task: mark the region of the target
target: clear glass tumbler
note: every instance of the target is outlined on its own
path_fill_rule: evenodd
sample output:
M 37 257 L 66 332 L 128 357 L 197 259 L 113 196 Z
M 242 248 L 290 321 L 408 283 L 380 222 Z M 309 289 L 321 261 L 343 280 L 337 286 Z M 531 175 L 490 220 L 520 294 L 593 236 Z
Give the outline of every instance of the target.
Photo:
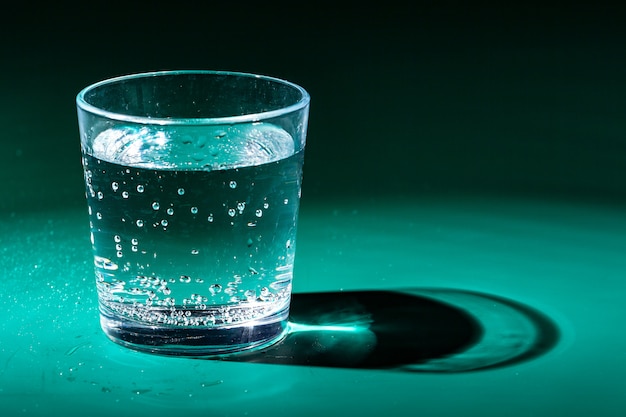
M 78 120 L 102 329 L 111 340 L 135 349 L 163 354 L 202 356 L 231 354 L 267 346 L 279 340 L 287 331 L 303 161 L 310 95 L 302 88 L 284 80 L 251 74 L 215 71 L 167 71 L 130 75 L 102 81 L 86 88 L 77 95 Z

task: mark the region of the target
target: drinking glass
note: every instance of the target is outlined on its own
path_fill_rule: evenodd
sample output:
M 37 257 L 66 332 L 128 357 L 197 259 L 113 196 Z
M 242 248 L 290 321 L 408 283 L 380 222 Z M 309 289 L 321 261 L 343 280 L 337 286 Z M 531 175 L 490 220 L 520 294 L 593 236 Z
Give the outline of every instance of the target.
M 281 339 L 287 330 L 303 162 L 310 96 L 301 86 L 276 78 L 245 73 L 194 70 L 153 72 L 129 75 L 98 82 L 82 90 L 76 98 L 95 276 L 102 330 L 115 342 L 139 350 L 170 355 L 224 355 L 265 347 Z

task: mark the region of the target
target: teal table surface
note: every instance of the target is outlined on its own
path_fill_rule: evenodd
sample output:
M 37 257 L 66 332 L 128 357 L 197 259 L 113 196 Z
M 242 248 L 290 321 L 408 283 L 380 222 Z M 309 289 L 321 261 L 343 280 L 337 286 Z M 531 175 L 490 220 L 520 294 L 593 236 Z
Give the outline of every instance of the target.
M 0 351 L 0 415 L 5 416 L 387 416 L 580 416 L 623 417 L 626 413 L 626 174 L 626 95 L 623 23 L 608 10 L 595 22 L 591 9 L 501 12 L 410 8 L 341 15 L 308 10 L 308 20 L 270 13 L 235 18 L 221 5 L 223 21 L 208 14 L 151 8 L 123 16 L 89 10 L 89 26 L 75 26 L 76 16 L 42 8 L 13 15 L 14 25 L 0 28 L 6 39 L 0 52 L 4 59 L 0 84 Z M 108 340 L 100 331 L 74 100 L 77 91 L 93 81 L 130 72 L 178 68 L 230 69 L 275 75 L 304 85 L 312 97 L 293 288 L 291 331 L 281 343 L 259 352 L 218 360 L 159 356 L 131 351 Z M 115 30 L 84 34 L 98 22 L 109 22 Z M 178 21 L 173 31 L 144 22 L 163 22 Z
M 0 402 L 9 415 L 47 415 L 54 410 L 66 415 L 109 415 L 126 412 L 219 415 L 290 415 L 297 409 L 299 415 L 342 414 L 358 409 L 360 415 L 413 415 L 417 413 L 452 416 L 471 408 L 483 415 L 561 415 L 621 415 L 625 405 L 623 376 L 626 371 L 626 339 L 622 330 L 626 233 L 624 208 L 515 199 L 427 198 L 375 204 L 361 201 L 339 204 L 308 204 L 303 200 L 292 306 L 302 320 L 281 346 L 229 361 L 161 357 L 135 352 L 111 343 L 100 331 L 84 209 L 5 215 L 0 225 L 3 283 L 0 359 Z

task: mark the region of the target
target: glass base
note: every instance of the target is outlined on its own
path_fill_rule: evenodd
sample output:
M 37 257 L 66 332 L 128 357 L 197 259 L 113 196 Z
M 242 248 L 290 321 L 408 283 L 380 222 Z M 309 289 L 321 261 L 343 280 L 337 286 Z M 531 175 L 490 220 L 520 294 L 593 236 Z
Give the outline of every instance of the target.
M 226 356 L 242 352 L 247 352 L 267 347 L 280 341 L 286 336 L 288 328 L 288 310 L 259 321 L 242 323 L 229 327 L 204 327 L 162 326 L 148 325 L 129 319 L 110 315 L 101 310 L 100 319 L 102 329 L 109 339 L 123 346 L 139 351 L 164 355 L 176 356 L 199 357 Z

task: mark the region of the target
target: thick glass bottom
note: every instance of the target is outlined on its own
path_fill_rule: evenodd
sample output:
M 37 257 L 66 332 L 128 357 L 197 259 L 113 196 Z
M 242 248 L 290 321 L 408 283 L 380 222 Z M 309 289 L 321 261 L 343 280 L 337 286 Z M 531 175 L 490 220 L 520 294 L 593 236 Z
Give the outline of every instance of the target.
M 132 349 L 144 352 L 174 356 L 202 357 L 223 356 L 260 349 L 271 345 L 281 340 L 287 333 L 288 319 L 288 309 L 257 321 L 243 322 L 235 325 L 214 327 L 206 326 L 178 326 L 150 325 L 126 318 L 122 318 L 114 315 L 101 308 L 100 320 L 102 329 L 109 339 L 119 344 Z

